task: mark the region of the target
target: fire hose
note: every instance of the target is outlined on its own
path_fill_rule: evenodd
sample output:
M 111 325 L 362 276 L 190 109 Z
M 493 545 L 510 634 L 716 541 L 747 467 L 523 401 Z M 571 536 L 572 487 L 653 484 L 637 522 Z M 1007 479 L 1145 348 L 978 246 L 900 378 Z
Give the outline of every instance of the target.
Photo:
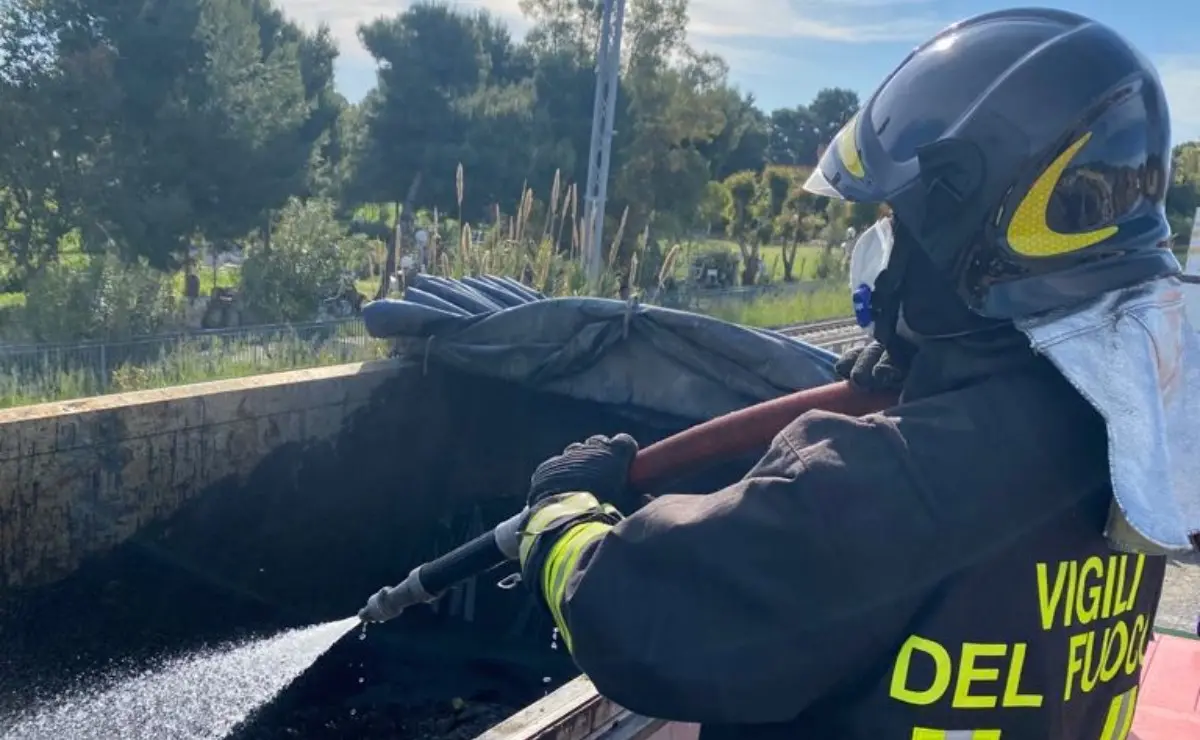
M 843 381 L 801 391 L 724 415 L 687 429 L 638 451 L 629 473 L 629 486 L 638 491 L 700 463 L 724 461 L 762 449 L 788 424 L 807 411 L 819 409 L 854 416 L 876 412 L 892 405 L 896 399 L 894 395 L 859 391 Z M 372 596 L 357 616 L 364 622 L 382 622 L 398 617 L 407 607 L 433 601 L 452 586 L 518 558 L 521 525 L 528 512 L 523 510 L 482 535 L 436 559 L 415 567 L 400 584 L 382 589 Z

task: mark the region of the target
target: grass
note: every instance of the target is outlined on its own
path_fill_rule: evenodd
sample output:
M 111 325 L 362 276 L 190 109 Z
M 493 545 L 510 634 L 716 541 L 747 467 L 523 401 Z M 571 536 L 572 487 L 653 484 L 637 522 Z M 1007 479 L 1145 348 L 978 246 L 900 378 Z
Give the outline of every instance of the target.
M 211 266 L 198 268 L 196 272 L 200 281 L 199 296 L 211 296 L 214 287 L 227 288 L 236 288 L 240 281 L 240 269 L 232 265 L 224 265 L 218 268 L 215 275 Z M 185 294 L 185 286 L 186 274 L 182 271 L 172 275 L 172 284 L 175 294 L 182 298 Z
M 111 393 L 127 392 L 343 363 L 381 359 L 389 353 L 388 343 L 367 337 L 361 327 L 339 329 L 319 338 L 301 337 L 285 329 L 252 339 L 247 337 L 199 336 L 153 346 L 145 342 L 149 355 L 120 365 L 109 373 L 105 371 L 96 353 L 79 352 L 56 358 L 43 353 L 28 363 L 0 355 L 0 408 L 4 408 Z
M 736 302 L 732 301 L 720 302 L 706 308 L 705 313 L 730 322 L 761 328 L 770 328 L 815 321 L 852 316 L 852 305 L 849 291 L 839 283 L 835 284 L 823 284 L 814 290 L 805 290 L 777 295 L 767 295 L 753 301 Z

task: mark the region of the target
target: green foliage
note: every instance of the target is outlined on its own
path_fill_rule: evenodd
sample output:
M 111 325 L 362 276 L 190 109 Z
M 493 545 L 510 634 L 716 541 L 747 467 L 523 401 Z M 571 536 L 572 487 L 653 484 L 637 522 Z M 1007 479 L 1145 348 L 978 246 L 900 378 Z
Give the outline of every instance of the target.
M 270 242 L 253 244 L 241 270 L 241 295 L 247 311 L 258 321 L 269 323 L 315 319 L 323 301 L 337 296 L 346 285 L 348 273 L 357 269 L 379 245 L 361 235 L 351 235 L 335 216 L 333 201 L 314 199 L 305 202 L 294 198 L 285 205 L 272 231 Z
M 264 0 L 118 0 L 83 4 L 72 0 L 16 0 L 0 9 L 0 28 L 12 31 L 0 71 L 0 116 L 6 123 L 0 142 L 1 225 L 16 265 L 29 271 L 53 256 L 57 243 L 69 231 L 79 231 L 85 252 L 116 251 L 128 259 L 143 257 L 159 268 L 175 265 L 197 235 L 216 243 L 240 237 L 262 223 L 263 214 L 307 190 L 312 166 L 337 119 L 338 102 L 332 90 L 332 62 L 337 53 L 326 30 L 307 35 Z
M 729 189 L 724 183 L 715 180 L 706 183 L 705 192 L 697 207 L 696 220 L 707 231 L 717 230 L 723 231 L 727 224 L 727 216 L 732 210 L 732 195 Z
M 1172 179 L 1167 195 L 1167 213 L 1177 245 L 1187 246 L 1190 237 L 1195 213 L 1200 204 L 1200 142 L 1188 142 L 1175 147 L 1173 154 Z
M 86 340 L 115 340 L 160 332 L 171 326 L 176 317 L 177 300 L 169 277 L 143 263 L 126 263 L 111 255 L 85 257 L 82 262 L 51 264 L 30 280 L 21 322 L 30 339 L 39 342 L 60 342 Z
M 859 106 L 858 96 L 853 91 L 835 89 L 822 89 L 810 104 L 775 110 L 770 114 L 769 141 L 765 154 L 767 161 L 775 164 L 811 166 L 816 165 L 820 151 L 858 110 Z

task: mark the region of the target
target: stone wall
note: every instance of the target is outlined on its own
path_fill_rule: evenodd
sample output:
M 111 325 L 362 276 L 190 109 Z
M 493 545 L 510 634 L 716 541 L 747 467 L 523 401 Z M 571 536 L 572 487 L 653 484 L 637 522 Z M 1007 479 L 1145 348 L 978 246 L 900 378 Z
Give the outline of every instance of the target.
M 308 446 L 336 438 L 349 420 L 398 369 L 393 360 L 290 372 L 4 410 L 0 412 L 0 591 L 49 583 L 73 572 L 87 557 L 107 551 L 152 523 L 165 520 L 206 490 L 246 479 L 270 454 L 289 444 Z

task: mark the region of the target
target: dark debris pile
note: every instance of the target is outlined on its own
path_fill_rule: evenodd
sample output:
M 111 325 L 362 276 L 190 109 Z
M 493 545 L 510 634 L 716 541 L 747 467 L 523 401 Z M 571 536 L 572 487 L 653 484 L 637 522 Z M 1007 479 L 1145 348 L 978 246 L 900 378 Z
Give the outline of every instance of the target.
M 470 740 L 571 678 L 576 670 L 562 652 L 550 649 L 549 640 L 535 644 L 507 642 L 478 628 L 421 625 L 411 622 L 373 626 L 362 641 L 353 634 L 338 643 L 280 695 L 249 720 L 230 740 Z

